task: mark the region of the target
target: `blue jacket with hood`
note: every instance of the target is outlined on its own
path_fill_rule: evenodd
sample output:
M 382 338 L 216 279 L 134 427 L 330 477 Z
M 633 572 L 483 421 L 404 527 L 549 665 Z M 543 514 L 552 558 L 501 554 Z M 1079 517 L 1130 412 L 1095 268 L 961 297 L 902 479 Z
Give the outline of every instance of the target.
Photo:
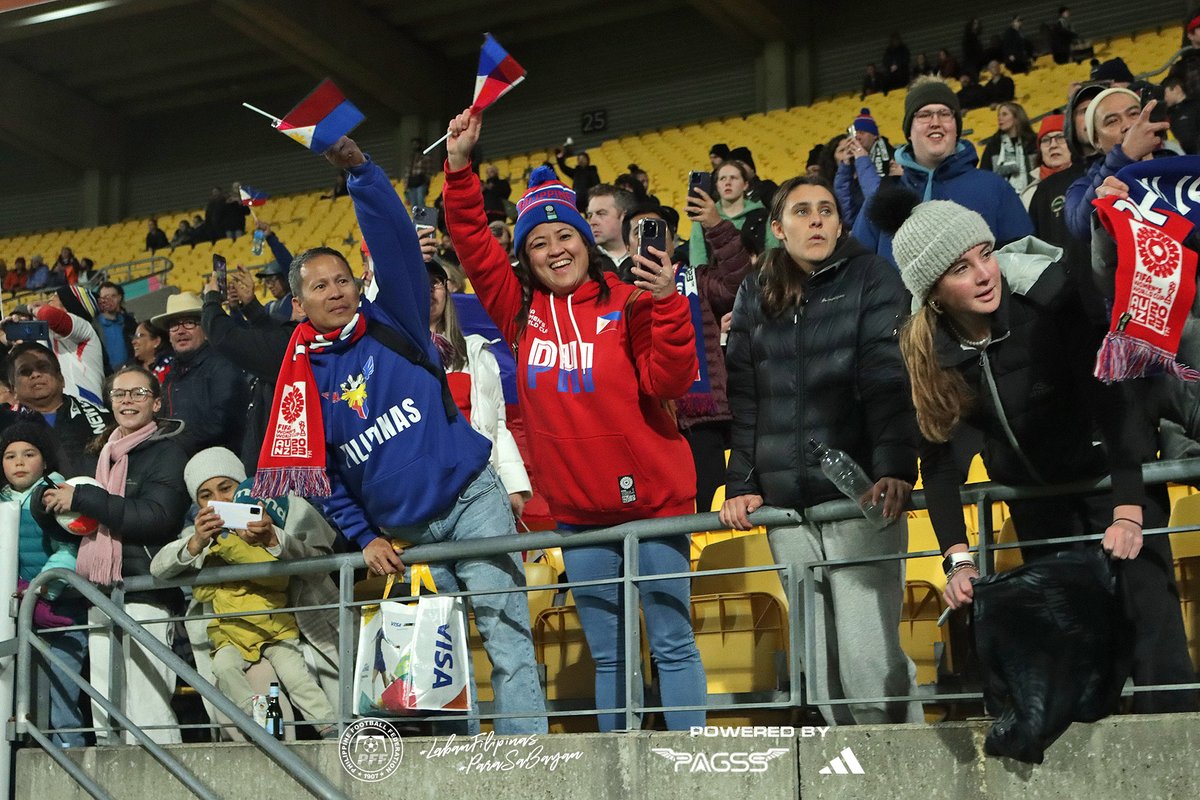
M 367 334 L 355 342 L 343 342 L 309 354 L 320 395 L 331 493 L 323 508 L 347 538 L 361 548 L 388 530 L 422 524 L 448 509 L 488 462 L 491 444 L 460 415 L 447 421 L 439 380 Z M 370 160 L 351 169 L 347 184 L 361 230 L 374 258 L 378 294 L 374 302 L 363 299 L 359 310 L 369 320 L 381 322 L 425 349 L 431 363 L 441 363 L 429 333 L 430 303 L 429 279 L 412 222 L 383 170 Z
M 1031 220 L 1018 195 L 1004 179 L 989 171 L 977 169 L 978 158 L 974 147 L 968 142 L 960 140 L 955 152 L 932 171 L 918 164 L 913 157 L 910 144 L 896 149 L 895 158 L 904 168 L 900 182 L 924 201 L 933 200 L 950 200 L 978 212 L 985 220 L 996 237 L 998 246 L 1020 239 L 1033 233 Z M 894 264 L 891 236 L 879 230 L 870 219 L 869 207 L 857 216 L 852 233 L 861 243 Z

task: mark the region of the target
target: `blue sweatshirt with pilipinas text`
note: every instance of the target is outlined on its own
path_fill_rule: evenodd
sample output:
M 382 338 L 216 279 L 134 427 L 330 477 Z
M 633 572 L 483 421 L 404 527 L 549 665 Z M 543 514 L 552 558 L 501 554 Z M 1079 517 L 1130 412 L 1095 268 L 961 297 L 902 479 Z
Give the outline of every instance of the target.
M 356 342 L 339 344 L 311 354 L 310 359 L 321 399 L 331 493 L 323 508 L 348 539 L 361 548 L 383 533 L 382 529 L 419 525 L 449 509 L 466 486 L 487 465 L 492 445 L 459 414 L 449 422 L 444 411 L 440 380 L 367 334 Z M 347 184 L 363 236 L 370 246 L 379 291 L 374 303 L 363 299 L 359 310 L 368 318 L 389 326 L 426 351 L 432 364 L 441 360 L 429 334 L 430 298 L 429 281 L 412 222 L 383 170 L 370 160 L 351 170 Z

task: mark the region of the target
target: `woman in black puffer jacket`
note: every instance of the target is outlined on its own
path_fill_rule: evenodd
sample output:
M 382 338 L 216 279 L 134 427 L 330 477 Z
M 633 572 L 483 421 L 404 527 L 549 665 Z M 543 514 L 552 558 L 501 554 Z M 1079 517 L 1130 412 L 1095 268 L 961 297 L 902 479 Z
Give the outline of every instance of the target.
M 183 478 L 187 455 L 174 438 L 182 428 L 180 421 L 155 418 L 161 406 L 161 387 L 153 375 L 140 366 L 125 366 L 110 377 L 105 391 L 117 425 L 104 439 L 96 475 L 101 487 L 64 485 L 44 491 L 43 503 L 50 512 L 76 511 L 99 522 L 101 529 L 81 542 L 76 571 L 102 587 L 112 586 L 126 576 L 149 575 L 152 555 L 179 536 L 190 501 Z M 179 743 L 180 735 L 170 702 L 175 686 L 175 674 L 127 636 L 124 655 L 125 695 L 119 706 L 138 726 L 171 726 L 146 732 L 158 743 Z M 180 610 L 182 595 L 176 589 L 129 594 L 125 598 L 125 611 L 137 620 L 161 619 Z M 107 630 L 89 631 L 90 682 L 104 693 L 109 685 L 110 645 Z M 116 743 L 104 732 L 109 716 L 96 704 L 92 704 L 98 744 Z M 164 644 L 170 644 L 173 623 L 151 622 L 143 626 Z M 94 607 L 89 614 L 89 624 L 106 625 L 108 617 Z
M 823 474 L 808 444 L 810 439 L 847 452 L 876 482 L 868 496 L 883 504 L 884 530 L 864 518 L 773 529 L 768 534 L 775 560 L 797 568 L 810 561 L 904 553 L 908 547 L 904 511 L 916 473 L 915 423 L 896 332 L 907 298 L 896 270 L 855 241 L 843 230 L 832 190 L 820 179 L 794 178 L 782 186 L 771 205 L 771 226 L 782 247 L 768 251 L 759 274 L 748 277 L 737 294 L 727 352 L 728 396 L 733 418 L 732 449 L 727 477 L 727 499 L 721 513 L 723 523 L 742 530 L 752 527 L 746 515 L 765 504 L 799 509 L 843 496 Z M 898 631 L 903 582 L 903 561 L 881 561 L 817 571 L 816 642 L 822 661 L 812 666 L 821 695 L 831 699 L 912 695 L 916 670 L 900 647 Z M 829 723 L 921 721 L 920 704 L 861 703 L 822 709 Z

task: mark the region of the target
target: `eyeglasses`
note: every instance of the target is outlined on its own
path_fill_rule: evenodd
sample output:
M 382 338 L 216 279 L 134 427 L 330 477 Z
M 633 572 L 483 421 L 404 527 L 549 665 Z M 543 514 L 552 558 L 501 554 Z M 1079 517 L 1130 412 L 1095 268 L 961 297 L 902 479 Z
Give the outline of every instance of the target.
M 929 109 L 924 109 L 917 112 L 913 115 L 913 120 L 925 123 L 931 122 L 935 118 L 941 121 L 947 121 L 951 120 L 955 117 L 955 113 L 951 110 L 947 108 L 933 110 Z
M 438 278 L 430 278 L 429 283 L 431 292 L 440 289 L 446 289 L 447 285 L 445 280 Z
M 184 318 L 171 321 L 168 327 L 168 330 L 173 330 L 177 328 L 188 330 L 196 328 L 199 324 L 199 320 L 195 318 Z
M 46 374 L 53 374 L 54 370 L 53 366 L 49 361 L 41 360 L 25 364 L 18 368 L 16 374 L 20 377 L 27 378 L 31 376 L 35 373 Z
M 1042 137 L 1040 144 L 1056 143 L 1065 143 L 1066 139 L 1065 134 L 1061 133 L 1051 133 Z
M 109 392 L 110 399 L 114 401 L 119 401 L 128 398 L 138 401 L 143 400 L 153 395 L 152 389 L 141 387 L 132 389 L 114 389 Z

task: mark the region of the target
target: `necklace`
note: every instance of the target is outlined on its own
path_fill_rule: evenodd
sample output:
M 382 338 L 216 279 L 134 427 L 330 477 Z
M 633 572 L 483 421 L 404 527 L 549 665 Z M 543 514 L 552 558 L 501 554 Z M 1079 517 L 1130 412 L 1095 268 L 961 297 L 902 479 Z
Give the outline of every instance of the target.
M 969 339 L 947 315 L 946 321 L 952 332 L 960 343 L 965 346 L 975 349 L 983 349 L 991 342 L 992 337 L 990 332 L 982 338 L 975 340 Z

